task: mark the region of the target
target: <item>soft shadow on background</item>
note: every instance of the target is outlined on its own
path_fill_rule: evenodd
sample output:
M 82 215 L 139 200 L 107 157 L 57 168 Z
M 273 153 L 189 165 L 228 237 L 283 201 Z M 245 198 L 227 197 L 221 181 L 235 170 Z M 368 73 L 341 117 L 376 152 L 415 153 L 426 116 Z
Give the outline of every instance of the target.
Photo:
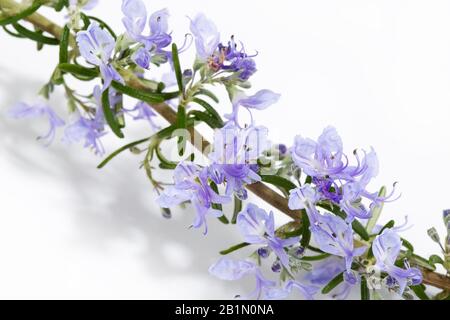
M 26 237 L 32 242 L 33 237 L 43 234 L 21 234 L 22 227 L 33 222 L 28 219 L 31 210 L 34 218 L 40 215 L 50 229 L 64 227 L 70 234 L 60 239 L 58 232 L 43 235 L 50 243 L 54 241 L 54 248 L 41 248 L 37 250 L 61 253 L 66 250 L 87 251 L 87 255 L 77 254 L 73 262 L 82 264 L 89 263 L 90 254 L 100 254 L 92 263 L 93 274 L 80 277 L 78 281 L 86 281 L 85 292 L 73 292 L 74 297 L 96 296 L 157 298 L 170 297 L 196 298 L 200 297 L 219 298 L 233 298 L 234 294 L 246 292 L 237 284 L 228 286 L 208 275 L 207 268 L 219 256 L 218 251 L 227 246 L 241 241 L 230 226 L 223 226 L 213 220 L 210 224 L 210 232 L 205 238 L 199 230 L 188 230 L 195 214 L 190 210 L 173 210 L 174 218 L 169 220 L 163 218 L 155 202 L 156 196 L 139 165 L 140 157 L 125 154 L 111 162 L 103 171 L 94 168 L 102 159 L 95 157 L 78 145 L 66 146 L 57 139 L 50 147 L 46 148 L 34 138 L 46 129 L 44 122 L 37 130 L 36 120 L 10 120 L 5 115 L 6 107 L 23 98 L 23 93 L 37 92 L 40 82 L 14 75 L 10 70 L 1 69 L 0 89 L 7 94 L 0 96 L 1 114 L 0 121 L 1 172 L 2 182 L 2 228 L 16 228 L 15 236 Z M 130 287 L 126 283 L 114 288 L 118 292 L 89 292 L 89 277 L 104 273 L 100 269 L 106 261 L 116 264 L 120 258 L 110 251 L 118 245 L 123 250 L 133 253 L 130 264 L 137 263 L 138 274 L 130 275 Z M 69 288 L 60 283 L 54 286 L 61 292 L 48 292 L 48 288 L 43 288 L 43 292 L 33 292 L 33 283 L 29 283 L 14 294 L 26 297 L 32 292 L 30 296 L 73 296 Z M 20 274 L 5 274 L 2 269 L 14 269 L 22 262 L 3 256 L 0 271 L 0 277 L 10 282 L 21 281 L 13 277 L 25 276 Z M 132 290 L 132 285 L 139 277 L 149 284 L 147 294 L 144 288 L 140 288 L 134 293 L 126 290 Z M 17 206 L 15 199 L 28 203 L 27 212 L 8 210 Z M 15 182 L 14 187 L 9 190 L 8 181 L 22 175 L 26 177 Z M 4 241 L 1 247 L 14 246 L 15 238 Z M 51 221 L 53 211 L 64 209 L 58 213 L 60 221 Z M 30 204 L 36 197 L 40 197 L 44 206 Z M 60 259 L 54 256 L 48 261 L 37 262 L 50 265 Z M 11 297 L 2 285 L 0 297 Z M 104 280 L 114 282 L 118 278 L 108 278 L 108 270 Z M 9 221 L 3 219 L 5 214 L 15 217 Z M 210 286 L 214 287 L 214 294 L 208 296 Z M 125 263 L 123 272 L 132 272 Z M 29 243 L 28 250 L 36 250 L 33 244 Z M 51 289 L 53 279 L 48 278 L 48 285 Z M 14 197 L 13 192 L 20 192 L 20 197 Z M 32 264 L 28 270 L 34 274 Z M 122 274 L 121 282 L 128 277 Z M 50 192 L 46 193 L 46 187 L 50 187 Z M 52 277 L 49 273 L 41 277 Z M 66 252 L 61 257 L 71 254 Z

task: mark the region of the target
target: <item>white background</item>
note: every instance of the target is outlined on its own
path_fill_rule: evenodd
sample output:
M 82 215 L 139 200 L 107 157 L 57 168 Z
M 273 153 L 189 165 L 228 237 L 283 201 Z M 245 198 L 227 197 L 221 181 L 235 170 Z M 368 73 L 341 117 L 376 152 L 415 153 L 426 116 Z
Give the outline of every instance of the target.
M 414 227 L 405 233 L 421 254 L 428 255 L 439 251 L 426 235 L 427 227 L 436 226 L 443 235 L 441 211 L 450 206 L 448 183 L 450 176 L 450 9 L 450 1 L 242 1 L 162 1 L 145 1 L 151 12 L 167 6 L 172 14 L 171 24 L 176 42 L 180 43 L 188 29 L 188 16 L 202 11 L 216 22 L 224 40 L 233 34 L 245 43 L 247 51 L 258 50 L 258 73 L 253 77 L 254 90 L 268 88 L 281 93 L 283 97 L 279 103 L 264 112 L 254 113 L 258 123 L 269 126 L 272 140 L 290 143 L 296 134 L 316 138 L 325 126 L 331 124 L 338 128 L 349 154 L 356 147 L 377 149 L 381 164 L 381 171 L 372 188 L 400 181 L 401 199 L 387 206 L 382 222 L 394 218 L 400 223 L 407 214 Z M 233 229 L 211 221 L 210 234 L 205 238 L 198 230 L 187 230 L 194 216 L 191 211 L 175 210 L 172 221 L 161 218 L 153 193 L 142 171 L 138 169 L 140 158 L 125 153 L 100 172 L 95 168 L 100 159 L 78 146 L 67 147 L 57 140 L 50 148 L 43 148 L 34 138 L 46 128 L 40 121 L 13 121 L 4 116 L 5 111 L 18 100 L 33 101 L 38 90 L 49 78 L 57 56 L 57 48 L 47 48 L 38 53 L 30 41 L 11 38 L 0 32 L 0 175 L 0 298 L 230 298 L 251 288 L 237 283 L 224 283 L 209 276 L 206 269 L 218 256 L 218 251 L 242 240 Z M 103 0 L 95 12 L 117 30 L 122 30 L 119 0 Z M 63 94 L 58 92 L 52 104 L 64 115 Z M 130 133 L 130 137 L 148 136 L 148 128 L 144 126 Z M 124 143 L 111 138 L 106 142 L 110 152 Z M 231 106 L 223 101 L 221 112 L 229 112 Z

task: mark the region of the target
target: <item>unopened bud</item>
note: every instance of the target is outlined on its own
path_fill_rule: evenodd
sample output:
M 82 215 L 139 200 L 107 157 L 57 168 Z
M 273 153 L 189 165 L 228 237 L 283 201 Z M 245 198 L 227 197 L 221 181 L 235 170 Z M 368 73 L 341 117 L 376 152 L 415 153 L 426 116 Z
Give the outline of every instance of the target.
M 427 232 L 430 238 L 435 242 L 440 243 L 440 238 L 438 233 L 436 229 L 434 227 L 430 229 Z

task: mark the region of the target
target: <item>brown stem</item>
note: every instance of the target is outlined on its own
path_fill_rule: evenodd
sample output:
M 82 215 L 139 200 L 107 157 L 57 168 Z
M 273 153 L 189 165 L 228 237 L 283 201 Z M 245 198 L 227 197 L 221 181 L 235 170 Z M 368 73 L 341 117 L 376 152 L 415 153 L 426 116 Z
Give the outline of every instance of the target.
M 298 211 L 293 211 L 288 208 L 288 200 L 262 183 L 256 183 L 246 187 L 254 194 L 269 204 L 295 220 L 299 220 L 301 213 Z M 60 39 L 62 32 L 62 28 L 57 25 L 38 13 L 35 13 L 25 18 L 25 19 L 36 27 L 54 36 L 55 38 Z M 422 270 L 423 274 L 423 283 L 429 285 L 445 290 L 450 290 L 450 277 L 426 270 Z M 152 106 L 165 120 L 172 124 L 176 123 L 177 114 L 171 107 L 164 103 L 160 103 Z M 128 86 L 138 89 L 149 89 L 137 78 L 130 77 L 127 81 Z M 12 0 L 0 0 L 0 8 L 4 7 L 11 8 L 18 7 L 18 4 Z M 211 145 L 206 139 L 201 138 L 201 143 L 193 144 L 202 152 Z M 191 128 L 191 137 L 202 137 L 195 129 Z M 72 36 L 69 44 L 75 48 L 75 42 Z

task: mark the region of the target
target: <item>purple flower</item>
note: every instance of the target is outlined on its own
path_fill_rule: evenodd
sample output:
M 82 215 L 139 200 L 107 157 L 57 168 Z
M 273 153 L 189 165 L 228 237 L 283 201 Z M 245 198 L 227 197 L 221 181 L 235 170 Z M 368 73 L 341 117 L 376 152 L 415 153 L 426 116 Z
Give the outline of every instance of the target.
M 49 128 L 48 132 L 44 135 L 37 138 L 40 140 L 44 140 L 46 145 L 50 145 L 54 138 L 55 134 L 56 128 L 64 126 L 65 122 L 54 112 L 52 108 L 42 101 L 38 101 L 36 104 L 31 105 L 24 103 L 19 103 L 12 107 L 8 114 L 15 119 L 28 118 L 34 118 L 43 117 L 47 119 L 49 124 Z
M 346 270 L 346 267 L 343 259 L 335 256 L 333 256 L 316 264 L 311 272 L 308 273 L 304 278 L 304 280 L 309 281 L 311 284 L 319 286 L 324 286 L 326 285 L 339 274 Z M 345 281 L 342 283 L 331 292 L 331 294 L 334 298 L 341 299 L 345 299 L 351 291 L 352 285 Z
M 269 144 L 267 140 L 268 130 L 264 127 L 254 127 L 240 128 L 230 121 L 222 129 L 215 131 L 213 152 L 209 156 L 212 164 L 209 169 L 211 179 L 218 184 L 227 181 L 226 195 L 230 195 L 234 192 L 239 198 L 246 199 L 245 185 L 257 182 L 261 180 L 257 172 L 258 169 L 256 163 L 258 158 L 262 152 L 268 149 Z
M 96 155 L 104 155 L 105 151 L 102 143 L 100 138 L 107 134 L 104 130 L 104 125 L 103 121 L 97 118 L 93 119 L 87 119 L 81 116 L 80 116 L 78 120 L 69 126 L 65 129 L 63 141 L 70 143 L 80 142 L 84 140 L 84 147 L 92 149 Z
M 250 108 L 251 109 L 263 110 L 276 103 L 282 95 L 273 92 L 269 90 L 262 90 L 251 96 L 247 96 L 242 92 L 238 92 L 233 99 L 233 110 L 231 114 L 225 115 L 226 118 L 235 123 L 238 124 L 238 117 L 239 107 L 243 107 L 250 112 Z
M 206 218 L 208 214 L 218 218 L 224 214 L 220 210 L 213 209 L 212 205 L 226 203 L 232 200 L 228 197 L 219 195 L 208 185 L 208 174 L 207 169 L 202 169 L 193 163 L 187 162 L 181 162 L 176 168 L 174 172 L 174 186 L 165 189 L 158 199 L 160 206 L 164 208 L 169 208 L 187 201 L 191 202 L 196 210 L 197 216 L 192 226 L 199 229 L 203 224 L 205 227 L 204 235 L 207 233 L 207 229 Z
M 365 246 L 354 248 L 353 239 L 353 233 L 352 226 L 339 217 L 326 212 L 324 215 L 319 214 L 312 217 L 310 217 L 311 223 L 310 229 L 319 248 L 323 251 L 330 254 L 342 257 L 344 258 L 347 272 L 351 272 L 351 267 L 354 257 L 357 257 L 363 254 L 367 249 Z
M 106 152 L 100 138 L 107 134 L 105 130 L 105 122 L 101 99 L 102 92 L 100 87 L 96 86 L 93 93 L 94 99 L 97 106 L 95 114 L 95 117 L 87 118 L 80 115 L 77 121 L 66 127 L 64 133 L 63 142 L 72 143 L 76 143 L 84 141 L 84 147 L 92 149 L 96 155 L 102 156 Z M 118 102 L 116 92 L 111 88 L 109 95 L 110 104 L 113 108 Z
M 346 163 L 343 162 L 343 146 L 342 141 L 337 132 L 333 127 L 327 127 L 319 138 L 317 143 L 310 139 L 299 136 L 295 137 L 295 143 L 292 149 L 292 156 L 295 163 L 308 175 L 312 177 L 317 177 L 321 178 L 329 176 L 334 177 L 339 177 L 347 167 Z
M 291 190 L 290 193 L 289 201 L 288 205 L 291 210 L 299 210 L 306 209 L 309 216 L 313 216 L 316 214 L 316 210 L 314 206 L 321 198 L 320 194 L 311 186 L 311 185 L 307 184 L 301 187 Z
M 154 123 L 153 118 L 157 117 L 157 115 L 153 110 L 151 106 L 144 102 L 140 101 L 136 105 L 133 109 L 129 110 L 127 110 L 128 113 L 137 112 L 137 114 L 133 116 L 133 120 L 147 120 L 153 130 L 158 130 L 160 126 L 158 126 Z
M 99 67 L 104 82 L 103 89 L 104 90 L 109 87 L 113 80 L 123 83 L 124 82 L 122 78 L 110 62 L 111 56 L 115 47 L 115 40 L 109 33 L 101 28 L 97 22 L 92 22 L 89 26 L 87 30 L 78 32 L 76 39 L 81 55 L 85 58 L 87 62 Z
M 212 59 L 214 63 L 218 65 L 221 69 L 236 72 L 240 80 L 245 81 L 249 79 L 257 70 L 255 61 L 251 57 L 247 55 L 242 44 L 240 50 L 238 47 L 234 39 L 233 35 L 227 46 L 219 44 L 219 56 Z
M 150 66 L 151 56 L 149 51 L 142 47 L 141 47 L 137 50 L 136 50 L 132 56 L 132 59 L 136 64 L 137 65 L 144 69 L 149 69 Z
M 239 78 L 244 81 L 247 81 L 252 75 L 256 73 L 257 70 L 255 61 L 253 59 L 249 58 L 243 58 L 241 59 L 236 59 L 236 61 L 232 64 L 231 68 L 235 70 L 235 71 L 239 73 Z
M 255 61 L 251 58 L 254 56 L 248 56 L 245 51 L 242 45 L 239 50 L 233 36 L 226 46 L 220 43 L 220 35 L 215 24 L 204 15 L 199 13 L 191 22 L 190 28 L 195 40 L 197 52 L 197 59 L 202 62 L 207 63 L 208 67 L 214 71 L 224 70 L 235 73 L 241 81 L 246 81 L 257 71 Z
M 401 249 L 402 244 L 400 236 L 394 231 L 390 229 L 386 229 L 382 234 L 377 236 L 373 243 L 372 250 L 377 261 L 376 266 L 386 273 L 398 283 L 401 295 L 408 284 L 417 285 L 422 282 L 422 275 L 419 269 L 415 268 L 410 268 L 406 262 L 405 265 L 406 269 L 403 269 L 395 265 L 397 259 Z
M 271 288 L 267 288 L 265 294 L 265 298 L 268 300 L 279 300 L 287 298 L 291 293 L 295 289 L 299 291 L 305 299 L 309 300 L 313 300 L 316 293 L 317 293 L 318 289 L 317 287 L 303 284 L 297 281 L 291 280 L 285 284 L 284 288 L 277 288 L 275 287 Z
M 198 14 L 192 21 L 191 19 L 190 29 L 195 39 L 195 43 L 197 51 L 197 55 L 200 60 L 206 61 L 212 57 L 216 51 L 219 45 L 220 41 L 220 34 L 217 29 L 215 25 L 211 20 L 207 19 L 204 14 Z
M 268 133 L 268 128 L 261 126 L 250 126 L 245 128 L 241 128 L 232 122 L 228 122 L 224 127 L 219 130 L 216 130 L 214 137 L 213 151 L 209 156 L 214 163 L 235 165 L 238 164 L 255 164 L 257 159 L 264 151 L 268 150 L 270 144 L 267 139 Z
M 147 10 L 143 1 L 139 0 L 123 0 L 122 5 L 122 11 L 125 16 L 122 21 L 127 31 L 128 36 L 134 41 L 142 43 L 147 51 L 151 50 L 158 51 L 163 48 L 168 46 L 171 43 L 172 39 L 168 33 L 168 20 L 169 14 L 167 9 L 160 10 L 152 14 L 149 19 L 150 35 L 146 36 L 143 33 L 147 23 Z
M 283 248 L 291 246 L 299 242 L 299 238 L 295 237 L 287 239 L 278 238 L 275 234 L 274 216 L 272 211 L 268 214 L 262 209 L 253 204 L 248 204 L 246 208 L 241 212 L 239 214 L 237 218 L 237 224 L 241 233 L 244 237 L 244 239 L 247 243 L 260 245 L 269 247 L 276 255 L 280 260 L 284 267 L 289 270 L 289 257 Z
M 214 276 L 222 280 L 229 281 L 234 281 L 239 280 L 248 275 L 253 275 L 256 280 L 256 286 L 255 290 L 251 293 L 245 296 L 246 299 L 251 298 L 264 299 L 266 296 L 265 292 L 269 289 L 275 287 L 275 282 L 265 279 L 258 267 L 252 262 L 239 260 L 234 260 L 226 258 L 222 258 L 209 268 L 209 273 Z

